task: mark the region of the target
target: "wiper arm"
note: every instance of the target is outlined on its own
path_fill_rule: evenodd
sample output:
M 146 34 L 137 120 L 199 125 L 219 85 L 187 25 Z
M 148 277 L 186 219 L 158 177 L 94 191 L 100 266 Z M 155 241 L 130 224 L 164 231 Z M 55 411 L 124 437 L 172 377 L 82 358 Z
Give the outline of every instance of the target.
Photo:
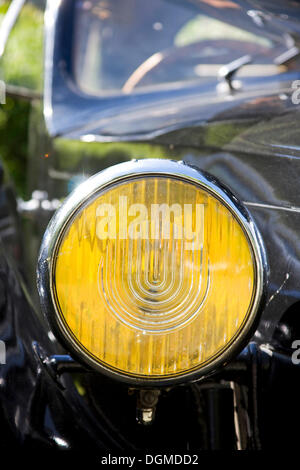
M 234 75 L 243 67 L 248 64 L 252 62 L 252 56 L 251 56 L 247 54 L 221 67 L 218 72 L 218 76 L 219 80 L 225 82 L 228 86 L 231 91 L 235 90 L 233 82 Z
M 279 66 L 281 65 L 285 65 L 289 62 L 293 60 L 298 56 L 300 55 L 300 51 L 298 47 L 297 46 L 293 46 L 287 50 L 274 59 L 274 63 Z

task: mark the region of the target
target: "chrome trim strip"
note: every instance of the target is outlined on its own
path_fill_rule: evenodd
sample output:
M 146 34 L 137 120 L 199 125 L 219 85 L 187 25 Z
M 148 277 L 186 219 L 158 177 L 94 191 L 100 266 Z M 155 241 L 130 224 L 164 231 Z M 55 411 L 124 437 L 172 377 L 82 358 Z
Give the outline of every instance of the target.
M 278 210 L 287 211 L 291 212 L 300 213 L 300 207 L 291 206 L 289 207 L 273 205 L 271 204 L 257 203 L 245 201 L 243 201 L 243 204 L 247 206 L 247 207 L 262 208 L 274 210 Z
M 52 106 L 52 92 L 53 70 L 53 60 L 55 37 L 55 27 L 61 0 L 48 0 L 44 16 L 45 38 L 45 45 L 44 47 L 45 51 L 44 55 L 45 59 L 44 68 L 44 115 L 47 127 L 51 132 L 52 126 L 52 117 L 53 113 Z

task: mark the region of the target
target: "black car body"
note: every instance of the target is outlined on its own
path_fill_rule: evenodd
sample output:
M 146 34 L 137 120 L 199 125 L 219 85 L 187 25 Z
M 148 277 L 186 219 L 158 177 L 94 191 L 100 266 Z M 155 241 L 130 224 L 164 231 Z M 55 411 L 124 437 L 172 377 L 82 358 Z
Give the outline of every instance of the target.
M 154 0 L 143 13 L 142 0 L 128 1 L 129 16 L 122 9 L 127 2 L 49 1 L 45 17 L 45 74 L 44 107 L 34 101 L 31 118 L 31 144 L 28 161 L 27 184 L 34 197 L 29 201 L 15 200 L 3 182 L 1 189 L 1 240 L 0 274 L 1 302 L 0 337 L 6 347 L 6 361 L 0 367 L 0 397 L 4 447 L 15 446 L 70 449 L 86 448 L 104 454 L 110 452 L 186 453 L 209 449 L 260 449 L 297 446 L 298 438 L 293 425 L 300 417 L 299 400 L 300 372 L 296 354 L 300 330 L 299 304 L 300 252 L 300 167 L 299 106 L 295 102 L 299 77 L 300 4 L 290 1 L 180 1 Z M 143 390 L 95 372 L 71 357 L 54 335 L 40 308 L 35 282 L 35 271 L 40 243 L 53 212 L 78 183 L 109 166 L 122 162 L 148 158 L 163 158 L 191 164 L 217 178 L 246 206 L 261 235 L 268 261 L 264 308 L 255 332 L 240 354 L 207 378 L 167 388 Z M 199 15 L 213 18 L 252 34 L 252 39 L 204 39 L 172 49 L 169 41 L 183 25 Z M 93 76 L 93 43 L 103 41 L 103 71 L 101 76 Z M 140 64 L 158 51 L 163 51 L 158 62 L 132 81 L 132 76 Z M 139 419 L 148 399 L 155 414 L 152 425 L 146 427 Z M 210 69 L 197 76 L 195 66 Z M 228 66 L 217 76 L 216 66 Z M 82 63 L 89 52 L 90 65 Z

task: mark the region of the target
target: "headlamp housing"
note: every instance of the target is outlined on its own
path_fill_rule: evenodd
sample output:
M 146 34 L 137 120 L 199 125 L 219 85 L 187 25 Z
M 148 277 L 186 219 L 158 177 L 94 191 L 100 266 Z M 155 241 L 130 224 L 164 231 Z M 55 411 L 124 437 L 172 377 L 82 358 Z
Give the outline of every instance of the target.
M 239 352 L 254 331 L 262 301 L 266 277 L 266 260 L 261 240 L 254 223 L 243 205 L 225 188 L 213 178 L 195 168 L 180 162 L 153 159 L 128 162 L 110 168 L 90 178 L 75 189 L 52 218 L 43 239 L 38 265 L 38 287 L 42 306 L 54 331 L 73 356 L 95 369 L 130 384 L 146 386 L 160 386 L 192 380 L 205 376 L 227 362 Z

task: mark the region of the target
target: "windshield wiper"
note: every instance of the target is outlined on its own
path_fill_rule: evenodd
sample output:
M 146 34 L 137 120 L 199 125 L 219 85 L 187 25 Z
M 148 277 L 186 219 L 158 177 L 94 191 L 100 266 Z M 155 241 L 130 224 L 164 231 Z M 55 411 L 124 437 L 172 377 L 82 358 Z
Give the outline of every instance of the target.
M 300 52 L 299 48 L 297 46 L 293 46 L 287 50 L 274 59 L 274 63 L 279 66 L 281 65 L 285 65 L 289 62 L 294 60 L 298 55 L 299 57 Z
M 218 72 L 218 77 L 221 82 L 225 82 L 231 91 L 235 90 L 233 79 L 235 75 L 240 69 L 246 65 L 250 64 L 252 61 L 252 56 L 251 56 L 247 54 L 221 67 L 220 68 Z

